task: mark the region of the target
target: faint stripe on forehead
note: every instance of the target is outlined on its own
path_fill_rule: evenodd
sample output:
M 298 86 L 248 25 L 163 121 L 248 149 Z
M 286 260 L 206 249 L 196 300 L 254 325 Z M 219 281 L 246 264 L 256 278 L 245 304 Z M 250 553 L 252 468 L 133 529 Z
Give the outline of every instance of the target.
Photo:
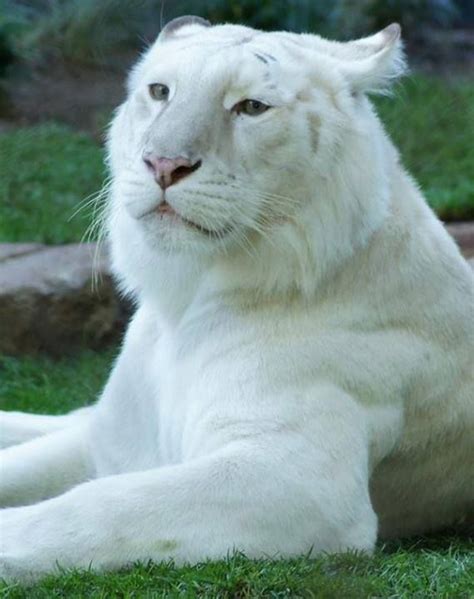
M 254 52 L 253 51 L 253 55 L 259 60 L 265 64 L 268 64 L 269 61 L 262 55 L 258 53 Z
M 278 62 L 276 58 L 270 54 L 263 52 L 256 52 L 254 51 L 253 53 L 255 57 L 264 63 L 267 64 L 271 61 L 276 62 Z
M 240 40 L 239 40 L 232 44 L 232 45 L 236 46 L 243 45 L 250 42 L 255 37 L 252 35 L 246 35 L 245 37 Z
M 282 33 L 278 33 L 275 38 L 271 40 L 273 45 L 281 51 L 281 50 L 287 53 L 289 57 L 299 62 L 304 59 L 306 59 L 305 47 L 298 38 L 297 40 L 289 34 Z M 259 52 L 265 56 L 269 56 L 268 53 Z

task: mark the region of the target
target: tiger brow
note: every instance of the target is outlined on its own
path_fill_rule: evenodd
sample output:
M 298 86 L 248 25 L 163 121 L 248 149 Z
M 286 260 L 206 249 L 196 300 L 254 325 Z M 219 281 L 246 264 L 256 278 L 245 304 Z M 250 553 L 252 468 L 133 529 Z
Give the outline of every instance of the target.
M 261 53 L 253 52 L 254 56 L 258 59 L 265 64 L 269 64 L 269 60 L 276 62 L 277 62 L 277 59 L 271 55 L 266 53 Z

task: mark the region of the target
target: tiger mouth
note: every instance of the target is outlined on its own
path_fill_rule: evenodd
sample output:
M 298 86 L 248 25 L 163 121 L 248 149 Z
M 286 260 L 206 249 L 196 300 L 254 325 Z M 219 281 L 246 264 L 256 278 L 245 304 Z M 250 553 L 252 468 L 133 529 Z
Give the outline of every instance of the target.
M 188 226 L 209 237 L 221 237 L 226 234 L 230 232 L 231 228 L 229 225 L 223 229 L 217 230 L 211 230 L 204 227 L 194 222 L 184 218 L 184 217 L 180 216 L 180 218 L 184 224 Z
M 184 217 L 175 210 L 165 199 L 160 204 L 142 216 L 147 216 L 156 213 L 159 215 L 168 215 L 178 220 L 188 227 L 197 231 L 198 232 L 211 238 L 220 238 L 228 233 L 233 229 L 230 225 L 218 230 L 211 230 L 199 224 Z

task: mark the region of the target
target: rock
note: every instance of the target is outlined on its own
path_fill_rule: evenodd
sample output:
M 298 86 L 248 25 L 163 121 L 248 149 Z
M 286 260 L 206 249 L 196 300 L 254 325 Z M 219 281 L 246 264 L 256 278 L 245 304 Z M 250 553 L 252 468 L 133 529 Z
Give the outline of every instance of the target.
M 474 257 L 474 222 L 468 222 L 449 223 L 446 227 L 448 231 L 456 241 L 465 257 Z
M 58 356 L 82 346 L 97 348 L 119 338 L 128 316 L 127 309 L 116 294 L 105 253 L 101 251 L 96 252 L 96 244 L 75 244 L 51 247 L 38 244 L 0 244 L 0 353 L 17 354 L 44 351 Z
M 0 263 L 4 262 L 9 259 L 15 257 L 35 252 L 43 247 L 40 243 L 6 243 L 4 244 L 0 244 Z
M 74 244 L 54 247 L 31 243 L 21 244 L 0 244 L 0 353 L 17 354 L 44 351 L 54 355 L 59 355 L 84 346 L 98 348 L 119 339 L 130 314 L 131 307 L 121 300 L 115 290 L 105 252 L 97 250 L 96 244 Z M 474 222 L 449 224 L 446 228 L 456 240 L 474 270 Z

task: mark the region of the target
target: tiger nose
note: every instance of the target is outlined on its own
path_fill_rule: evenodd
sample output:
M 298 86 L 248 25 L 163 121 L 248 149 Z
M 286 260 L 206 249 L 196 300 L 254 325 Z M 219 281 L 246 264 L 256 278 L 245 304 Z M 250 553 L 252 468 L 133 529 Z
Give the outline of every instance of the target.
M 163 191 L 164 190 L 198 169 L 201 165 L 200 159 L 193 164 L 189 159 L 180 156 L 175 158 L 158 157 L 148 153 L 142 157 L 147 167 L 153 174 L 156 181 Z

